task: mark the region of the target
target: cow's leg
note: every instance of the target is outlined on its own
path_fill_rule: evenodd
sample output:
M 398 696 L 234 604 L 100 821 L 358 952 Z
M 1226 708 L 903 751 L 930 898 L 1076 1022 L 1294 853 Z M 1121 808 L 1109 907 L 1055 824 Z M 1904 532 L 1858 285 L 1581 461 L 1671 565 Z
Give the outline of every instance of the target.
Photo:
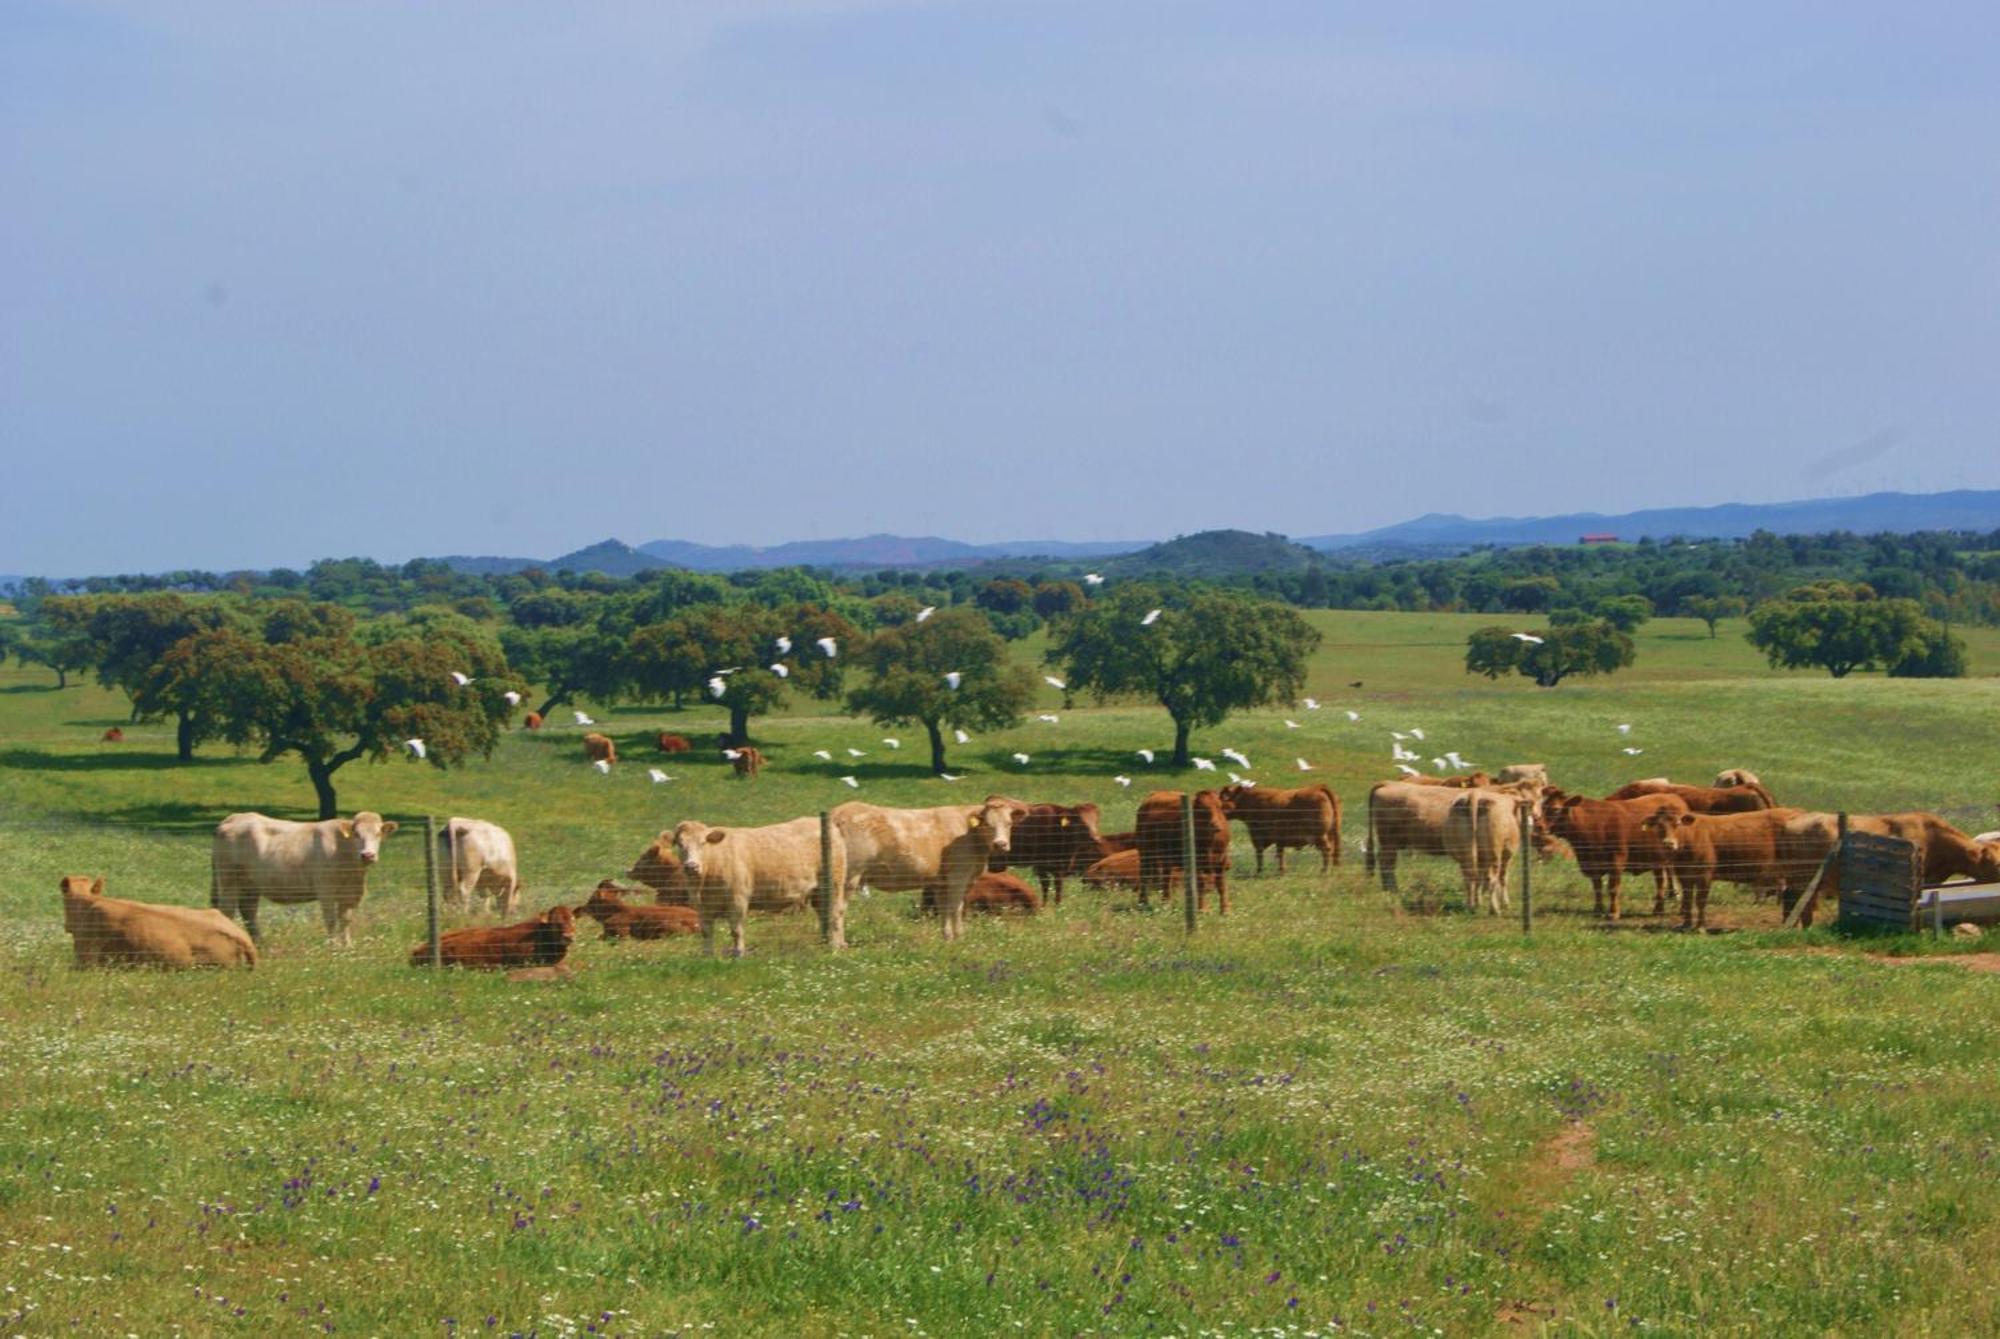
M 1609 898 L 1609 919 L 1614 922 L 1619 920 L 1621 915 L 1621 900 L 1622 868 L 1615 863 L 1607 875 Z
M 747 907 L 741 898 L 731 908 L 730 924 L 731 936 L 731 955 L 739 959 L 745 955 L 745 925 L 747 917 Z
M 239 898 L 235 909 L 252 940 L 261 947 L 261 933 L 258 923 L 259 897 L 253 893 Z
M 699 931 L 702 938 L 706 955 L 712 958 L 716 956 L 715 935 L 717 918 L 706 905 L 697 905 Z
M 1377 866 L 1380 873 L 1383 889 L 1388 892 L 1400 895 L 1396 877 L 1397 848 L 1386 848 L 1377 854 Z
M 1705 919 L 1706 907 L 1711 883 L 1705 880 L 1701 884 L 1697 891 L 1695 925 L 1697 929 L 1705 928 Z
M 1276 870 L 1281 877 L 1285 872 L 1285 857 L 1286 845 L 1281 841 L 1275 844 Z M 1261 865 L 1258 873 L 1261 873 Z
M 1681 921 L 1683 929 L 1693 928 L 1693 894 L 1694 886 L 1701 881 L 1699 877 L 1692 878 L 1683 874 L 1680 879 L 1681 887 Z
M 1655 898 L 1652 911 L 1654 918 L 1664 914 L 1666 898 L 1669 886 L 1669 875 L 1664 865 L 1656 865 L 1653 870 L 1655 885 Z

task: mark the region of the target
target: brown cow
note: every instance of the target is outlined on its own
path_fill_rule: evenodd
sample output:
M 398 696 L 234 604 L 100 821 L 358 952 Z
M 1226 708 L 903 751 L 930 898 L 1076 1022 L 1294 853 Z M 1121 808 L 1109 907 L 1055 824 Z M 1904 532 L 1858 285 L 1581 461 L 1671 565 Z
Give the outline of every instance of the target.
M 1640 825 L 1653 812 L 1688 813 L 1686 803 L 1673 794 L 1646 795 L 1623 801 L 1603 801 L 1568 795 L 1553 787 L 1545 793 L 1543 815 L 1549 833 L 1569 843 L 1581 872 L 1591 882 L 1595 913 L 1605 914 L 1605 892 L 1609 890 L 1609 919 L 1617 921 L 1621 914 L 1621 880 L 1627 869 L 1652 872 L 1655 880 L 1654 916 L 1663 915 L 1671 865 L 1666 849 Z
M 1277 871 L 1282 876 L 1287 848 L 1315 848 L 1321 853 L 1323 874 L 1341 862 L 1341 808 L 1337 795 L 1325 784 L 1292 789 L 1252 787 L 1238 783 L 1221 789 L 1219 797 L 1225 815 L 1246 825 L 1255 854 L 1257 872 L 1262 875 L 1265 847 L 1275 846 Z
M 523 722 L 524 728 L 532 731 L 541 729 L 543 724 L 543 718 L 539 712 L 530 711 L 526 715 Z
M 1643 819 L 1641 826 L 1669 850 L 1673 874 L 1681 886 L 1682 928 L 1705 926 L 1705 911 L 1710 887 L 1717 881 L 1739 882 L 1762 892 L 1784 889 L 1786 878 L 1779 842 L 1786 823 L 1802 814 L 1798 809 L 1770 808 L 1743 813 L 1705 814 L 1659 810 Z
M 574 938 L 574 915 L 569 907 L 558 904 L 533 919 L 502 927 L 468 927 L 445 932 L 440 936 L 441 965 L 487 969 L 552 966 L 563 961 Z M 408 957 L 413 968 L 430 965 L 430 945 L 426 942 L 417 944 Z
M 1923 884 L 1928 887 L 1960 875 L 1980 882 L 2000 881 L 2000 846 L 1970 837 L 1939 816 L 1922 810 L 1890 814 L 1850 814 L 1849 825 L 1853 831 L 1900 838 L 1913 844 Z M 1787 888 L 1803 891 L 1838 840 L 1838 816 L 1831 813 L 1804 813 L 1787 823 L 1779 840 Z M 1830 876 L 1836 881 L 1827 887 L 1837 887 L 1837 866 Z
M 575 914 L 597 920 L 602 928 L 602 939 L 652 940 L 680 934 L 693 935 L 700 931 L 699 917 L 691 907 L 671 905 L 628 905 L 622 899 L 623 890 L 615 881 L 603 880 L 586 902 L 576 909 Z
M 101 742 L 114 743 L 123 742 L 125 737 L 121 727 L 113 726 L 105 731 L 101 737 Z
M 1628 800 L 1646 795 L 1671 794 L 1680 797 L 1691 812 L 1698 814 L 1732 814 L 1758 811 L 1777 807 L 1774 797 L 1761 784 L 1743 783 L 1722 787 L 1702 787 L 1679 784 L 1657 778 L 1629 783 L 1604 797 L 1612 801 Z
M 662 830 L 626 873 L 626 877 L 636 880 L 653 890 L 655 905 L 689 906 L 693 904 L 693 886 L 674 847 L 674 834 L 672 830 Z
M 595 762 L 617 763 L 617 755 L 614 740 L 600 733 L 592 732 L 581 737 L 586 761 Z
M 1008 848 L 991 855 L 988 868 L 995 871 L 1024 866 L 1033 871 L 1045 899 L 1052 895 L 1053 904 L 1061 904 L 1066 879 L 1079 874 L 1104 854 L 1098 830 L 1101 812 L 1094 802 L 1079 805 L 1029 804 L 1026 815 L 1015 819 Z
M 732 765 L 735 775 L 740 778 L 756 779 L 765 763 L 764 755 L 756 748 L 747 744 L 722 750 L 725 757 Z
M 1009 873 L 989 870 L 976 876 L 966 889 L 963 905 L 967 912 L 990 914 L 1014 912 L 1034 915 L 1041 905 L 1033 888 L 1016 876 Z M 937 915 L 937 887 L 927 884 L 920 901 L 920 912 L 926 915 Z
M 683 736 L 677 734 L 661 732 L 657 737 L 657 745 L 660 752 L 668 754 L 683 753 L 691 750 L 691 743 Z
M 1140 905 L 1146 906 L 1149 891 L 1157 886 L 1163 899 L 1167 896 L 1172 871 L 1181 867 L 1183 849 L 1180 811 L 1182 791 L 1155 791 L 1140 803 L 1135 824 L 1140 865 Z M 1227 878 L 1230 862 L 1230 834 L 1228 818 L 1215 791 L 1203 790 L 1193 796 L 1197 881 L 1197 911 L 1203 907 L 1209 886 L 1216 888 L 1221 915 L 1229 909 Z
M 138 965 L 174 968 L 213 966 L 257 966 L 259 955 L 249 935 L 223 913 L 213 909 L 143 903 L 103 896 L 104 879 L 73 875 L 61 879 L 65 929 L 72 939 L 76 966 Z
M 1139 853 L 1135 847 L 1108 854 L 1085 870 L 1082 876 L 1085 887 L 1099 890 L 1111 887 L 1138 887 L 1140 872 Z

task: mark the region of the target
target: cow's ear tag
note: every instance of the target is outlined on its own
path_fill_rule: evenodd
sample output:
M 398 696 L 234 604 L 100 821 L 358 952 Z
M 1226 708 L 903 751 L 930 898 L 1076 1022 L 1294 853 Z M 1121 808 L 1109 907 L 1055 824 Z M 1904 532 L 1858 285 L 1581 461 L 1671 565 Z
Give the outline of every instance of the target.
M 1059 820 L 1059 827 L 1064 828 L 1069 826 L 1071 820 L 1066 815 Z
M 976 829 L 981 826 L 981 820 L 977 813 L 968 817 L 968 829 Z

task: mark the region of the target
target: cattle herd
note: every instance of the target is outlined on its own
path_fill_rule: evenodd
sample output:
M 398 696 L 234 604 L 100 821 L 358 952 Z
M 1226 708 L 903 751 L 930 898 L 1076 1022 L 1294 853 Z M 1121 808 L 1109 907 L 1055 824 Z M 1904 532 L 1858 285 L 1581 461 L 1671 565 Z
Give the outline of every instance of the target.
M 732 952 L 743 953 L 749 913 L 814 909 L 829 947 L 844 948 L 846 902 L 859 891 L 914 892 L 950 941 L 964 934 L 966 911 L 1035 911 L 1045 899 L 1060 903 L 1070 877 L 1092 888 L 1135 887 L 1141 904 L 1168 893 L 1192 851 L 1198 909 L 1213 891 L 1221 913 L 1229 908 L 1231 822 L 1245 825 L 1260 875 L 1269 849 L 1281 874 L 1287 850 L 1318 850 L 1322 873 L 1341 863 L 1341 801 L 1327 785 L 1282 789 L 1241 783 L 1191 796 L 1192 833 L 1185 831 L 1181 791 L 1154 791 L 1139 803 L 1131 830 L 1105 833 L 1099 805 L 1030 803 L 995 794 L 977 803 L 902 810 L 853 801 L 832 809 L 824 826 L 814 815 L 757 827 L 722 827 L 691 820 L 657 834 L 624 875 L 652 894 L 651 904 L 626 900 L 635 890 L 606 878 L 580 906 L 556 905 L 521 923 L 456 928 L 441 934 L 437 959 L 446 965 L 560 973 L 579 917 L 597 921 L 607 940 L 700 934 L 712 953 L 717 926 L 727 924 Z M 1730 768 L 1705 787 L 1647 778 L 1595 799 L 1563 791 L 1540 764 L 1519 764 L 1495 774 L 1382 781 L 1367 793 L 1366 871 L 1396 893 L 1398 861 L 1407 854 L 1446 857 L 1458 866 L 1468 905 L 1497 914 L 1508 904 L 1509 868 L 1526 840 L 1543 859 L 1569 853 L 1591 885 L 1595 912 L 1619 920 L 1624 876 L 1651 874 L 1656 917 L 1678 887 L 1682 926 L 1704 926 L 1709 888 L 1723 881 L 1794 896 L 1825 876 L 1839 836 L 1838 816 L 1780 806 L 1754 773 Z M 77 965 L 255 966 L 260 902 L 319 905 L 328 939 L 348 944 L 369 871 L 397 823 L 365 810 L 350 818 L 300 824 L 249 812 L 228 816 L 214 831 L 210 909 L 150 904 L 104 896 L 104 880 L 70 875 L 60 885 Z M 469 912 L 482 897 L 503 917 L 514 914 L 522 885 L 512 836 L 492 822 L 453 816 L 436 834 L 447 905 Z M 1849 816 L 1851 829 L 1909 840 L 1927 885 L 1958 877 L 2000 882 L 2000 831 L 1969 836 L 1930 812 Z M 433 961 L 428 941 L 410 951 L 413 966 Z M 1006 870 L 1032 870 L 1040 891 Z

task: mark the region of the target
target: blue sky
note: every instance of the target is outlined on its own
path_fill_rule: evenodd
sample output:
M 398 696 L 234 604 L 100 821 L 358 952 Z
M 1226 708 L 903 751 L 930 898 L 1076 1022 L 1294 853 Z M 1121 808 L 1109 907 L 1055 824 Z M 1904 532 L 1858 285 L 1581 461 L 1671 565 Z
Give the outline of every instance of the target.
M 9 2 L 0 16 L 0 436 L 0 572 L 296 565 L 322 555 L 556 554 L 605 536 L 758 543 L 890 531 L 966 538 L 1140 538 L 1226 525 L 1303 535 L 1364 529 L 1432 510 L 1484 515 L 1784 499 L 1894 488 L 2000 487 L 2000 10 L 1991 6 L 1415 5 L 1132 3 L 823 3 L 223 5 Z

